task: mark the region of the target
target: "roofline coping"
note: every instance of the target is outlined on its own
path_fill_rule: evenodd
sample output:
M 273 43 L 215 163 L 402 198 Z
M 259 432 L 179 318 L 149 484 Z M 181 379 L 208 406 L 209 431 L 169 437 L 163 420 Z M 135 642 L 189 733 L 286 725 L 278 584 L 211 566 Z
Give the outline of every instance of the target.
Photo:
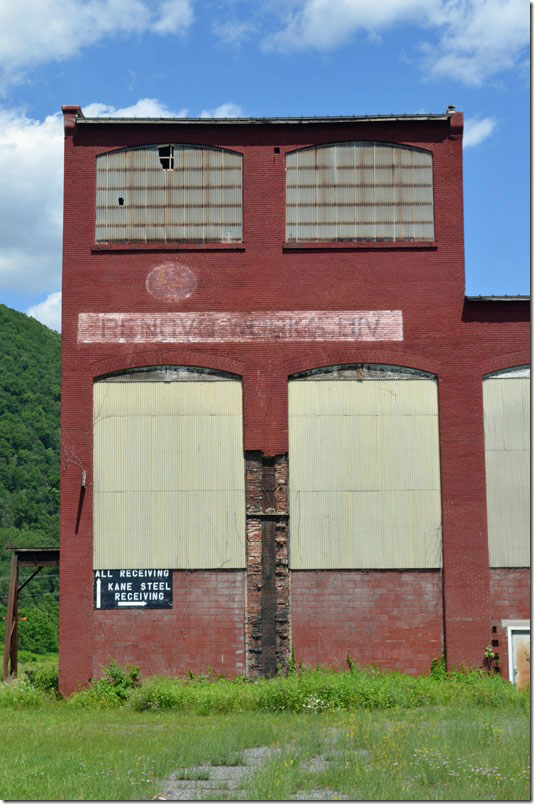
M 502 296 L 498 295 L 480 296 L 467 296 L 466 294 L 465 299 L 467 301 L 488 301 L 492 302 L 505 301 L 530 301 L 530 295 L 506 295 Z
M 254 117 L 194 118 L 173 117 L 165 118 L 117 117 L 86 117 L 79 113 L 76 118 L 77 125 L 84 124 L 144 124 L 159 125 L 163 124 L 184 125 L 204 125 L 215 124 L 230 125 L 234 124 L 245 125 L 280 124 L 337 123 L 372 122 L 399 121 L 426 121 L 435 120 L 446 121 L 450 119 L 452 113 L 442 114 L 419 114 L 347 116 L 278 117 Z

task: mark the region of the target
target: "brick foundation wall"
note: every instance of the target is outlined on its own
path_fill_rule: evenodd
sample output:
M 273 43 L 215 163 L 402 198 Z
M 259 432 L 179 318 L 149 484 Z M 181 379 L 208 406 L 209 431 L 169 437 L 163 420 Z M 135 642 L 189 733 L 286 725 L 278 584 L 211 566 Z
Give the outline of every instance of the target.
M 121 664 L 133 664 L 140 667 L 143 677 L 154 674 L 184 676 L 188 671 L 205 674 L 210 667 L 215 674 L 233 675 L 245 673 L 244 633 L 245 575 L 243 571 L 175 571 L 173 573 L 173 608 L 167 610 L 93 611 L 92 640 L 93 644 L 92 675 L 97 678 L 102 675 L 101 668 L 113 658 Z
M 502 620 L 528 620 L 530 616 L 530 570 L 526 568 L 491 568 L 490 573 L 490 587 L 492 630 L 492 649 L 499 657 L 496 663 L 503 677 L 508 679 L 508 660 L 507 627 L 501 625 Z
M 432 659 L 443 652 L 443 624 L 441 571 L 308 571 L 295 571 L 291 573 L 292 637 L 296 660 L 308 665 L 322 664 L 346 669 L 347 652 L 360 665 L 376 664 L 385 669 L 400 669 L 411 674 L 428 673 Z

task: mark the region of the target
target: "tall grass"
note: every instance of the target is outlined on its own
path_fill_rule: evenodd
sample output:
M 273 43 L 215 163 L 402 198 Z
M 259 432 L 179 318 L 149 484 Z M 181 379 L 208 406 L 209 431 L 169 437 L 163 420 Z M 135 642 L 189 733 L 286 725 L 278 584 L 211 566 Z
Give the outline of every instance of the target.
M 104 676 L 66 701 L 68 708 L 96 708 L 109 709 L 126 706 L 138 712 L 171 710 L 205 715 L 255 711 L 263 712 L 319 713 L 333 711 L 408 709 L 430 706 L 454 706 L 498 708 L 505 707 L 526 712 L 529 706 L 529 691 L 521 691 L 499 677 L 482 671 L 473 671 L 444 673 L 439 668 L 429 675 L 416 677 L 396 672 L 387 672 L 376 669 L 361 669 L 354 665 L 349 672 L 337 672 L 323 668 L 306 669 L 269 679 L 262 679 L 193 677 L 186 679 L 151 677 L 140 682 L 137 668 L 122 668 L 113 662 L 104 670 Z M 0 707 L 26 708 L 45 704 L 51 695 L 57 695 L 57 670 L 48 665 L 26 671 L 26 680 L 0 686 Z
M 135 711 L 174 710 L 202 714 L 252 711 L 305 713 L 360 709 L 374 710 L 453 705 L 499 707 L 504 705 L 524 709 L 529 705 L 528 693 L 521 692 L 497 676 L 475 671 L 450 673 L 442 677 L 425 676 L 413 677 L 400 673 L 375 670 L 362 670 L 354 668 L 349 672 L 336 672 L 324 669 L 310 669 L 272 679 L 260 679 L 252 683 L 241 678 L 212 680 L 198 677 L 187 681 L 157 677 L 149 678 L 138 688 L 132 690 L 127 702 Z M 78 705 L 80 698 L 76 696 L 70 701 L 71 705 Z

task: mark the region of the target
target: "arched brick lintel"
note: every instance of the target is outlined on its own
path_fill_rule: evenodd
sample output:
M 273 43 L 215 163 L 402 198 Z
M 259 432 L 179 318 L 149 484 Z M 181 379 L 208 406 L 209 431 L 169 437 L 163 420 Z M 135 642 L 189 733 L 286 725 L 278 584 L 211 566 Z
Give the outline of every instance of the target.
M 525 350 L 513 352 L 507 354 L 495 355 L 488 359 L 480 362 L 479 367 L 482 378 L 486 375 L 497 371 L 515 368 L 521 366 L 529 366 L 531 358 L 529 352 Z
M 379 364 L 416 369 L 434 374 L 438 377 L 443 370 L 442 363 L 434 358 L 426 358 L 414 352 L 388 349 L 374 349 L 362 344 L 358 344 L 348 350 L 346 346 L 329 348 L 319 351 L 303 351 L 299 357 L 284 361 L 284 371 L 289 379 L 295 374 L 315 369 L 336 365 L 343 365 L 364 363 L 369 364 Z
M 92 362 L 90 368 L 93 379 L 106 374 L 123 370 L 162 365 L 186 366 L 212 369 L 232 373 L 242 377 L 245 372 L 245 363 L 216 354 L 182 349 L 174 349 L 172 350 L 154 350 L 114 356 Z

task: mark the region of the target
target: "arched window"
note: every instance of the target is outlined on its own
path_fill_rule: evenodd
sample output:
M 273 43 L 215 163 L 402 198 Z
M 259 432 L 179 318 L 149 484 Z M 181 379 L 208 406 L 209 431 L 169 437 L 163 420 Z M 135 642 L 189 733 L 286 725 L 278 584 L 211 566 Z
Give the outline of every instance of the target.
M 287 242 L 326 241 L 434 241 L 434 233 L 432 154 L 416 148 L 385 143 L 357 141 L 317 146 L 289 153 L 286 158 L 286 238 Z
M 331 367 L 295 375 L 289 382 L 289 454 L 290 476 L 290 564 L 292 569 L 428 569 L 441 567 L 441 509 L 437 390 L 435 377 L 424 372 L 391 366 L 357 365 Z
M 237 153 L 205 146 L 171 144 L 167 145 L 152 145 L 115 151 L 97 156 L 96 243 L 144 242 L 234 242 L 242 240 L 242 156 Z
M 490 567 L 528 567 L 530 562 L 530 370 L 527 366 L 508 369 L 489 374 L 484 378 L 483 389 L 489 553 Z
M 233 375 L 197 368 L 159 366 L 116 374 L 101 378 L 94 383 L 94 422 L 93 499 L 94 507 L 94 569 L 130 569 L 134 568 L 187 569 L 241 568 L 245 566 L 244 481 L 244 464 L 242 440 L 242 397 L 240 380 Z

